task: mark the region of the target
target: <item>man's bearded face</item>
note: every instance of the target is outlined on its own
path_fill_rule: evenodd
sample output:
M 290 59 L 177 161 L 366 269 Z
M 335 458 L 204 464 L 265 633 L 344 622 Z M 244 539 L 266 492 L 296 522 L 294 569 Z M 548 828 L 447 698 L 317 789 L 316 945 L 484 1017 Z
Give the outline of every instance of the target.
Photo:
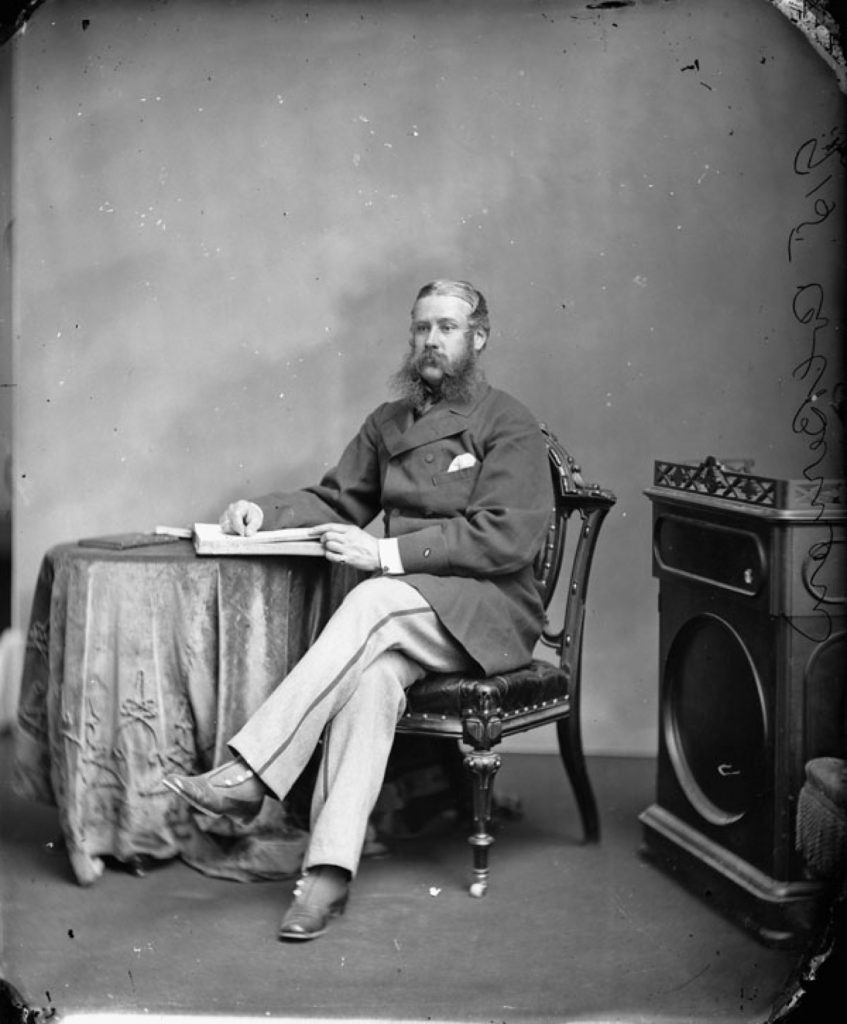
M 467 303 L 457 297 L 434 295 L 419 300 L 413 312 L 410 342 L 411 348 L 400 371 L 395 378 L 395 382 L 416 407 L 441 398 L 460 400 L 470 397 L 480 377 L 477 365 L 478 355 L 485 343 L 485 337 L 471 328 L 468 321 L 471 310 Z

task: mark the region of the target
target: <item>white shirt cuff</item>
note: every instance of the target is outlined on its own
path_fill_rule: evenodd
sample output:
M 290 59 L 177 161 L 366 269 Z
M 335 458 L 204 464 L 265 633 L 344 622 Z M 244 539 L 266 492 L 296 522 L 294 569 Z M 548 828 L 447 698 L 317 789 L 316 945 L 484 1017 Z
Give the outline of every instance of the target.
M 378 538 L 378 545 L 381 571 L 385 574 L 395 575 L 404 574 L 404 569 L 400 555 L 397 538 Z

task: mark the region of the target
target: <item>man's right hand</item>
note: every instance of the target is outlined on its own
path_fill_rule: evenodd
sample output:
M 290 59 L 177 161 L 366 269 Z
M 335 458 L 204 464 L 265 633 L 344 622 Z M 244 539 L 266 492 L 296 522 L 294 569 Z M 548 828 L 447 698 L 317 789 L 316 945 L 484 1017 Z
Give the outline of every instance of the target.
M 260 530 L 263 522 L 263 513 L 261 508 L 253 502 L 241 499 L 230 504 L 220 518 L 219 524 L 224 533 L 231 533 L 243 536 L 251 536 Z

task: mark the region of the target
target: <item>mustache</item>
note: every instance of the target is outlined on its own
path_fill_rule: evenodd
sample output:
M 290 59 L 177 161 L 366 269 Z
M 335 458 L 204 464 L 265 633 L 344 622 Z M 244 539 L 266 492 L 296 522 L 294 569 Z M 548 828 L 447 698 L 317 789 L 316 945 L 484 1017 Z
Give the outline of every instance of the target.
M 389 382 L 392 389 L 411 404 L 415 408 L 423 408 L 433 397 L 451 400 L 464 400 L 470 397 L 485 380 L 485 376 L 478 364 L 476 353 L 472 350 L 447 372 L 447 360 L 438 350 L 430 350 L 418 356 L 409 351 L 396 374 L 392 375 Z M 420 372 L 424 355 L 437 356 L 445 368 L 441 385 L 433 390 L 424 381 Z
M 412 363 L 414 367 L 419 368 L 428 365 L 435 365 L 441 367 L 444 371 L 446 375 L 453 376 L 455 373 L 455 367 L 451 366 L 447 357 L 441 352 L 434 349 L 426 350 L 416 357 L 412 356 Z

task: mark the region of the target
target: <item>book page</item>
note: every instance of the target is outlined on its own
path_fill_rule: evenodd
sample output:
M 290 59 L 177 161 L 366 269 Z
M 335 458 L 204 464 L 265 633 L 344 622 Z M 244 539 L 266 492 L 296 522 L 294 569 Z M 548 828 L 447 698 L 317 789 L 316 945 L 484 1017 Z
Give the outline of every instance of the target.
M 260 531 L 248 537 L 238 535 L 223 531 L 219 524 L 207 523 L 194 523 L 194 534 L 203 541 L 232 541 L 244 543 L 269 543 L 303 541 L 316 541 L 311 527 L 287 528 L 274 530 Z
M 309 527 L 261 531 L 250 536 L 242 536 L 224 532 L 218 524 L 206 523 L 195 523 L 193 534 L 194 547 L 198 554 L 212 554 L 323 555 L 323 548 L 319 539 L 314 537 Z

